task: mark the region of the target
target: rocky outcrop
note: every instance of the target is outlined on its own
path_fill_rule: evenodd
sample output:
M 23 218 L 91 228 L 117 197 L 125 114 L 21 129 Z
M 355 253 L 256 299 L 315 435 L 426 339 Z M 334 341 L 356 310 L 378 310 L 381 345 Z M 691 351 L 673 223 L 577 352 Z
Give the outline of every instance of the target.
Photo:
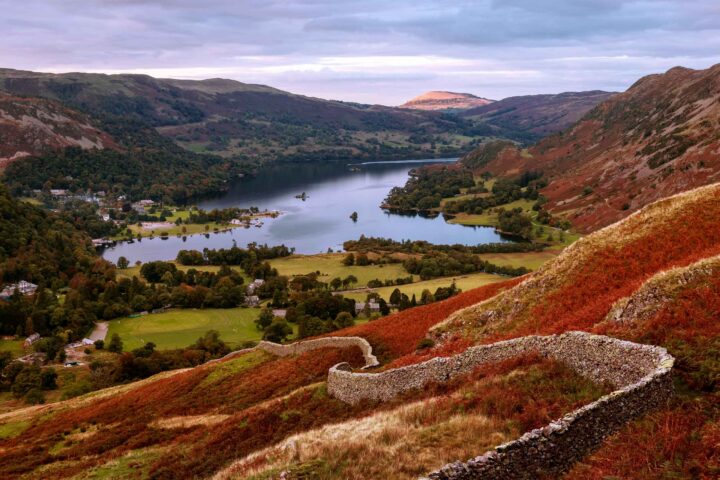
M 430 474 L 428 478 L 438 480 L 486 478 L 519 479 L 537 478 L 538 474 L 560 474 L 600 446 L 603 440 L 631 420 L 666 402 L 672 392 L 670 373 L 674 361 L 664 348 L 639 344 L 581 332 L 570 332 L 560 335 L 544 336 L 531 336 L 470 348 L 457 356 L 437 358 L 422 363 L 375 374 L 352 372 L 348 364 L 339 364 L 330 369 L 328 380 L 328 391 L 332 396 L 351 404 L 366 400 L 386 401 L 403 392 L 422 388 L 429 383 L 442 383 L 460 375 L 469 373 L 479 365 L 500 361 L 533 352 L 562 362 L 592 380 L 612 384 L 617 390 L 551 423 L 546 427 L 528 432 L 521 437 L 467 462 L 456 462 Z

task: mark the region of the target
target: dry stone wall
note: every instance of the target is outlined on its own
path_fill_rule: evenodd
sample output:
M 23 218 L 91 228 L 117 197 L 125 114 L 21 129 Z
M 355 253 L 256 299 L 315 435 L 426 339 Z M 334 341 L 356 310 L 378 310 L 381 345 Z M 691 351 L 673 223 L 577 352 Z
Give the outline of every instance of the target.
M 282 357 L 296 355 L 323 348 L 350 348 L 355 347 L 360 349 L 363 355 L 365 362 L 364 368 L 369 368 L 379 365 L 379 362 L 373 353 L 371 345 L 362 337 L 328 337 L 287 344 L 281 344 L 265 341 L 261 341 L 254 347 L 233 352 L 219 359 L 208 362 L 204 365 L 212 364 L 211 363 L 230 359 L 254 350 L 261 350 L 276 356 Z
M 433 359 L 422 363 L 375 374 L 352 372 L 348 364 L 339 364 L 330 369 L 328 380 L 328 392 L 340 400 L 353 404 L 363 400 L 388 400 L 405 391 L 422 388 L 429 383 L 445 382 L 456 376 L 469 373 L 483 363 L 496 362 L 533 352 L 560 361 L 594 381 L 611 383 L 617 390 L 539 429 L 534 430 L 481 456 L 468 461 L 449 464 L 425 477 L 433 480 L 498 479 L 533 479 L 541 475 L 563 474 L 575 463 L 600 446 L 604 439 L 631 420 L 665 403 L 673 392 L 670 373 L 674 360 L 664 348 L 639 344 L 581 332 L 570 332 L 561 335 L 524 337 L 488 345 L 472 347 L 459 355 Z

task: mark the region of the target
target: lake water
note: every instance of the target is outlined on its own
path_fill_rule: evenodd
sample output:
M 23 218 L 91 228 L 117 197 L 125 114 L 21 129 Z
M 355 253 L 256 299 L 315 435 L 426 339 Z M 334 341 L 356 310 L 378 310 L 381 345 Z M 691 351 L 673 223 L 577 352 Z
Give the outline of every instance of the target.
M 184 239 L 175 237 L 147 239 L 133 243 L 121 243 L 105 250 L 103 256 L 114 263 L 122 255 L 131 261 L 173 260 L 180 249 L 226 248 L 236 244 L 242 247 L 252 242 L 294 247 L 298 253 L 308 254 L 326 252 L 329 248 L 340 251 L 344 241 L 358 238 L 362 235 L 396 239 L 424 240 L 439 244 L 458 243 L 468 245 L 506 241 L 491 227 L 468 227 L 446 223 L 441 216 L 433 219 L 387 213 L 378 207 L 392 187 L 405 184 L 411 169 L 423 164 L 441 161 L 414 161 L 366 163 L 354 165 L 361 170 L 355 173 L 345 164 L 285 164 L 264 168 L 255 178 L 239 180 L 222 196 L 200 202 L 198 206 L 204 209 L 257 206 L 261 209 L 278 210 L 284 213 L 276 219 L 266 219 L 263 228 L 240 228 L 225 232 L 189 236 Z M 304 201 L 294 197 L 306 191 L 308 198 Z M 349 217 L 355 210 L 358 214 L 357 222 L 353 222 Z

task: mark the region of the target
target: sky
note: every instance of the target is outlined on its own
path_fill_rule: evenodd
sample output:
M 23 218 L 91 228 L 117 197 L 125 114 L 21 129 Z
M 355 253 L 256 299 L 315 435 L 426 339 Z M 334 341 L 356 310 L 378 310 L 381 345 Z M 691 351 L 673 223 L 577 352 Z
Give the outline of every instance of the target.
M 467 92 L 494 100 L 516 95 L 601 89 L 622 92 L 643 75 L 662 72 L 676 65 L 703 69 L 720 62 L 720 0 L 485 0 L 469 1 L 437 0 L 302 0 L 0 0 L 0 67 L 52 72 L 144 73 L 159 77 L 200 79 L 219 77 L 269 85 L 300 94 L 339 100 L 396 105 L 428 90 Z

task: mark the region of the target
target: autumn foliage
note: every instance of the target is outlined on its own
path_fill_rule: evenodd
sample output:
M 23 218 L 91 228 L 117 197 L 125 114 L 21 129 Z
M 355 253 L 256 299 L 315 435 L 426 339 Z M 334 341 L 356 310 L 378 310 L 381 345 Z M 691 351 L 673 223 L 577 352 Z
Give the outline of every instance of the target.
M 442 321 L 452 313 L 463 308 L 470 306 L 494 296 L 499 292 L 517 285 L 523 277 L 502 282 L 494 283 L 462 293 L 444 301 L 405 310 L 376 321 L 331 333 L 332 336 L 360 336 L 366 338 L 372 345 L 375 353 L 386 360 L 396 358 L 413 353 L 416 349 L 419 341 L 425 337 L 432 326 Z

